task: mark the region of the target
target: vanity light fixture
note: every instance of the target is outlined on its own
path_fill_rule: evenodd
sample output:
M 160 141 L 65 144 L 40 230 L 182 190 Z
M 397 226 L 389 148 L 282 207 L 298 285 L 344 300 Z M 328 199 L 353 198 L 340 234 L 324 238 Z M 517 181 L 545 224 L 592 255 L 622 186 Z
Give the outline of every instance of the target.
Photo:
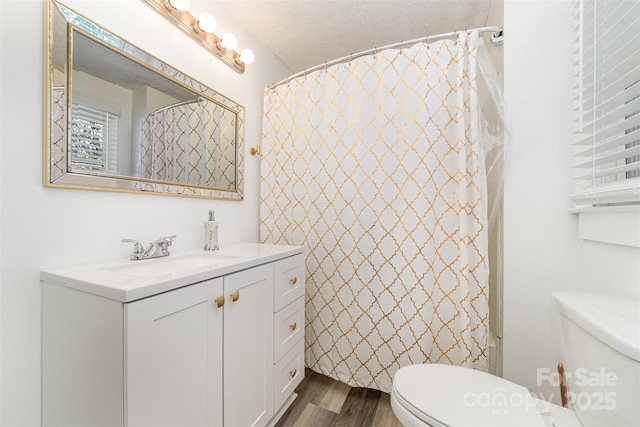
M 165 7 L 170 11 L 176 10 L 181 11 L 185 11 L 189 8 L 190 4 L 190 0 L 169 0 L 165 2 Z
M 228 50 L 235 50 L 238 44 L 237 38 L 231 33 L 225 33 L 222 38 L 220 42 L 221 47 Z
M 141 0 L 194 40 L 227 65 L 239 73 L 244 73 L 246 64 L 251 64 L 256 57 L 250 49 L 243 49 L 241 53 L 235 51 L 238 44 L 237 38 L 232 33 L 227 33 L 221 38 L 214 34 L 217 24 L 215 18 L 209 13 L 203 13 L 197 18 L 189 12 L 190 0 Z
M 239 60 L 248 65 L 253 63 L 255 58 L 255 56 L 252 50 L 246 48 L 241 51 L 240 55 Z
M 197 29 L 209 33 L 213 33 L 217 27 L 217 23 L 214 17 L 210 14 L 205 12 L 200 15 L 197 24 Z

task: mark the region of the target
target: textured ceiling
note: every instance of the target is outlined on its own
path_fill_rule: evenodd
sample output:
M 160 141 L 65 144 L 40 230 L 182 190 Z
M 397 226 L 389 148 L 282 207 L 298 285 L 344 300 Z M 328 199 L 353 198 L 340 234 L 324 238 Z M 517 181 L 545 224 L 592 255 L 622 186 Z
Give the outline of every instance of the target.
M 459 30 L 486 26 L 491 0 L 218 0 L 218 4 L 239 24 L 270 50 L 294 73 L 354 53 L 397 42 Z

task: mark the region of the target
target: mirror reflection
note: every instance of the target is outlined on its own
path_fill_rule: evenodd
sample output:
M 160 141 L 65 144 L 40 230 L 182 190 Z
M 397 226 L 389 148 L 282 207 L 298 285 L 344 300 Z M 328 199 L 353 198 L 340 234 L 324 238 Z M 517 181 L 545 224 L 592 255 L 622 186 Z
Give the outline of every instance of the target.
M 161 192 L 175 194 L 242 199 L 242 148 L 244 111 L 243 107 L 174 69 L 62 5 L 52 1 L 50 9 L 50 98 L 48 163 L 50 184 L 54 186 L 85 186 L 99 189 Z

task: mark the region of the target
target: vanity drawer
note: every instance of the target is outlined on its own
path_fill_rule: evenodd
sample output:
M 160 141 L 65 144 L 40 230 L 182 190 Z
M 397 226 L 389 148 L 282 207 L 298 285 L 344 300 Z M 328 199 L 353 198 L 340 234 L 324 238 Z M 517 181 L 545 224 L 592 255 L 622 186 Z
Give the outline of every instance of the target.
M 274 313 L 286 306 L 305 294 L 305 272 L 304 255 L 301 254 L 275 262 L 275 288 Z
M 276 362 L 295 345 L 296 342 L 304 336 L 304 328 L 305 314 L 304 297 L 301 297 L 278 312 L 274 316 L 274 361 Z
M 301 382 L 304 377 L 304 339 L 300 339 L 294 346 L 274 367 L 274 408 L 280 408 L 291 395 L 297 386 Z

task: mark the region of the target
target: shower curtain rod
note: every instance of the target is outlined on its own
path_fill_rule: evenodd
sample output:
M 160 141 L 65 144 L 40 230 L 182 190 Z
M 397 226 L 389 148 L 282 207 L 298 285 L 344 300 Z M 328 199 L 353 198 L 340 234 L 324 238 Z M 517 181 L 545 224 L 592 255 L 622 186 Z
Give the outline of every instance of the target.
M 191 100 L 179 101 L 173 104 L 168 105 L 164 107 L 162 107 L 148 114 L 148 116 L 151 116 L 156 114 L 164 110 L 168 110 L 168 109 L 200 101 L 200 97 L 197 97 Z
M 299 77 L 326 67 L 349 61 L 369 54 L 374 54 L 385 49 L 400 48 L 407 47 L 416 43 L 425 42 L 429 42 L 447 38 L 454 37 L 463 32 L 468 32 L 477 31 L 478 33 L 493 32 L 491 36 L 491 42 L 496 46 L 500 46 L 504 40 L 503 28 L 496 26 L 489 26 L 472 29 L 462 30 L 434 35 L 424 37 L 407 41 L 403 41 L 367 50 L 352 54 L 330 61 L 318 65 L 304 70 L 282 80 L 267 87 L 267 89 L 271 89 Z

